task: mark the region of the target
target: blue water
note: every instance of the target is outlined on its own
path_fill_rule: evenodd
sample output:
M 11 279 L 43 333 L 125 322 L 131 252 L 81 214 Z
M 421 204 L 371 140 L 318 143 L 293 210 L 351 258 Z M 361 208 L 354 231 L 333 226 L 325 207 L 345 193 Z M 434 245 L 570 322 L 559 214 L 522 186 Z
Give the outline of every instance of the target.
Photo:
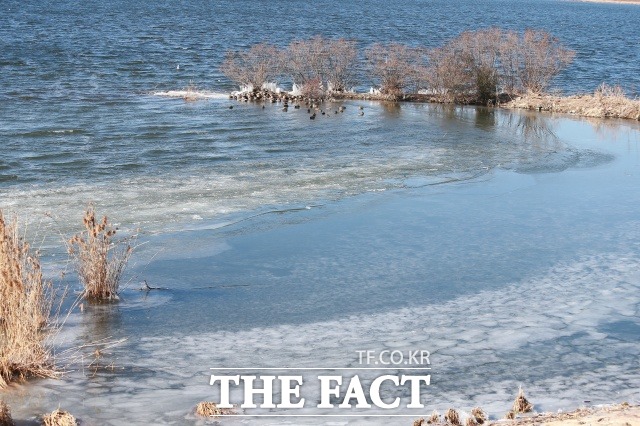
M 471 107 L 353 102 L 323 105 L 331 113 L 342 105 L 347 111 L 310 121 L 306 112 L 229 101 L 224 95 L 235 87 L 217 71 L 225 51 L 265 40 L 280 45 L 317 34 L 353 38 L 363 47 L 382 40 L 434 47 L 465 30 L 495 25 L 516 30 L 545 28 L 578 53 L 572 66 L 555 80 L 555 87 L 567 93 L 590 91 L 603 81 L 637 92 L 640 55 L 639 6 L 543 0 L 466 2 L 441 0 L 425 2 L 95 2 L 3 3 L 0 18 L 0 183 L 0 207 L 29 223 L 28 237 L 40 247 L 47 276 L 75 291 L 80 287 L 72 272 L 60 277 L 67 264 L 63 240 L 79 228 L 83 210 L 91 201 L 127 234 L 139 229 L 139 246 L 134 253 L 119 304 L 73 311 L 61 336 L 63 348 L 102 339 L 128 339 L 103 353 L 107 367 L 96 372 L 74 363 L 63 380 L 30 382 L 21 393 L 4 393 L 18 419 L 28 419 L 62 405 L 90 424 L 194 424 L 191 408 L 200 400 L 216 397 L 208 385 L 208 367 L 353 366 L 356 349 L 428 349 L 434 354 L 434 385 L 428 390 L 429 410 L 482 405 L 496 417 L 505 413 L 520 383 L 542 409 L 572 408 L 586 399 L 598 403 L 637 398 L 639 238 L 638 187 L 640 133 L 636 122 L 582 120 Z M 191 84 L 217 96 L 195 102 L 156 95 Z M 162 290 L 137 291 L 143 280 Z

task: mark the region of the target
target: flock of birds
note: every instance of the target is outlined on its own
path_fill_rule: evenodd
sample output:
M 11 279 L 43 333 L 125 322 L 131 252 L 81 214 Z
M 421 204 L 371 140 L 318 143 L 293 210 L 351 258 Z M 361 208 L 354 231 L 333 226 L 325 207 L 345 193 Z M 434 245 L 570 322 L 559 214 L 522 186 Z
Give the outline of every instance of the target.
M 320 105 L 312 102 L 312 103 L 306 105 L 307 107 L 307 113 L 310 114 L 309 117 L 312 120 L 316 119 L 318 113 L 321 115 L 326 115 L 328 112 L 321 108 Z M 346 106 L 342 105 L 332 112 L 337 115 L 337 114 L 342 113 L 346 110 Z M 283 112 L 287 112 L 289 108 L 289 104 L 287 100 L 285 100 L 282 109 Z M 359 105 L 359 116 L 364 116 L 364 107 Z M 295 109 L 301 109 L 301 104 L 297 103 L 292 107 Z M 229 106 L 229 109 L 233 109 L 233 106 Z M 263 103 L 262 107 L 264 110 L 265 106 Z

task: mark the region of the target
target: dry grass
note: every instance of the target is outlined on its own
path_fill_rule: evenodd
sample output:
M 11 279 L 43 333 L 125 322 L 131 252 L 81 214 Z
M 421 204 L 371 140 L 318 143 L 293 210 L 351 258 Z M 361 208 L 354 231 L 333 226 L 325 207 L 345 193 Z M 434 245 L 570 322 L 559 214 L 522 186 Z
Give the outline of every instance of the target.
M 43 426 L 77 426 L 77 422 L 75 417 L 68 412 L 58 409 L 56 409 L 51 413 L 43 416 Z
M 455 426 L 461 426 L 460 418 L 458 413 L 455 409 L 449 408 L 451 409 L 448 409 L 444 416 L 446 423 Z
M 5 401 L 0 400 L 0 426 L 14 426 L 14 423 L 12 419 L 9 406 L 4 402 Z
M 501 106 L 508 108 L 526 109 L 571 114 L 581 116 L 599 118 L 620 118 L 640 120 L 640 99 L 628 98 L 620 87 L 603 84 L 592 94 L 576 95 L 567 97 L 544 94 L 529 93 L 515 99 Z
M 196 409 L 196 414 L 203 417 L 216 417 L 224 415 L 232 415 L 236 413 L 233 409 L 225 408 L 219 408 L 215 402 L 204 401 L 197 404 Z
M 8 383 L 30 377 L 55 377 L 52 353 L 46 342 L 49 335 L 55 330 L 55 326 L 49 323 L 54 294 L 50 283 L 43 280 L 41 267 L 37 253 L 32 253 L 29 246 L 19 234 L 17 219 L 7 222 L 0 209 L 0 388 L 5 387 Z
M 513 404 L 512 411 L 517 414 L 518 413 L 527 413 L 533 411 L 533 405 L 527 400 L 521 387 L 520 386 L 518 394 Z
M 510 410 L 510 411 L 507 412 L 504 419 L 511 420 L 515 419 L 516 415 L 516 413 L 515 412 Z
M 94 208 L 90 206 L 86 211 L 83 219 L 85 230 L 71 238 L 68 245 L 69 254 L 74 258 L 79 278 L 84 286 L 83 297 L 90 301 L 97 302 L 111 301 L 119 299 L 117 295 L 122 275 L 132 252 L 131 238 L 115 241 L 113 240 L 116 230 L 105 216 L 98 222 Z
M 488 416 L 487 415 L 480 407 L 476 407 L 471 410 L 471 414 L 475 420 L 477 424 L 483 424 L 488 420 Z
M 425 422 L 426 422 L 424 418 L 420 418 L 415 420 L 414 419 L 413 426 L 424 426 Z
M 440 422 L 440 416 L 438 412 L 435 409 L 427 421 L 428 424 L 439 424 Z
M 465 426 L 476 426 L 479 424 L 475 418 L 473 417 L 469 417 L 466 419 Z

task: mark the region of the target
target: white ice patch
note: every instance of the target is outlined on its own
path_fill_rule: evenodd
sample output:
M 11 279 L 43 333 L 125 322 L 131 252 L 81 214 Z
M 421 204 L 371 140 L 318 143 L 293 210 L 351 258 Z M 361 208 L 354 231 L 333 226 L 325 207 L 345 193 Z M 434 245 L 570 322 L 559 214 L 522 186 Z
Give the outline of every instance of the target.
M 228 99 L 229 95 L 224 93 L 214 92 L 209 91 L 191 90 L 173 90 L 171 91 L 164 91 L 154 92 L 153 95 L 157 96 L 174 98 L 197 99 Z
M 219 395 L 208 384 L 210 367 L 252 367 L 258 375 L 264 367 L 313 367 L 317 368 L 362 367 L 358 362 L 357 350 L 408 350 L 425 349 L 431 351 L 432 380 L 422 397 L 427 406 L 426 410 L 393 412 L 425 416 L 436 408 L 442 412 L 451 406 L 467 410 L 478 404 L 499 418 L 508 410 L 520 383 L 524 386 L 529 398 L 540 411 L 573 407 L 586 399 L 596 403 L 633 399 L 640 379 L 636 358 L 637 346 L 624 340 L 608 339 L 601 326 L 612 321 L 637 318 L 639 306 L 640 260 L 637 254 L 617 254 L 592 256 L 554 266 L 545 274 L 507 287 L 458 298 L 442 304 L 399 309 L 373 315 L 351 316 L 339 320 L 193 335 L 176 330 L 161 337 L 144 337 L 127 350 L 128 356 L 117 361 L 130 373 L 117 375 L 108 380 L 71 374 L 62 381 L 47 381 L 34 385 L 30 394 L 62 401 L 84 419 L 117 419 L 125 416 L 132 423 L 175 422 L 189 418 L 192 407 L 200 400 L 215 400 Z M 317 414 L 325 411 L 316 408 L 314 403 L 319 397 L 317 389 L 309 388 L 306 395 L 310 401 L 306 409 L 283 411 L 277 413 Z M 365 419 L 311 419 L 304 424 L 328 424 L 336 420 L 357 424 Z M 70 392 L 88 385 L 95 387 L 95 392 Z M 381 410 L 371 409 L 363 413 L 381 414 Z M 376 425 L 381 419 L 368 418 Z M 390 375 L 403 371 L 392 369 Z M 273 424 L 287 423 L 274 419 Z

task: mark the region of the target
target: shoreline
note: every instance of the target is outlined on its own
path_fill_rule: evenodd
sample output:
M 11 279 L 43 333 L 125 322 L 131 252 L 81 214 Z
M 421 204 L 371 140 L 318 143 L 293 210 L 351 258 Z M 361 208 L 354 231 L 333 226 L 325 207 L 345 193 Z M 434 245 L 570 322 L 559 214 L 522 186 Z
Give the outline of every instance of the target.
M 511 420 L 503 419 L 504 420 L 489 421 L 488 426 L 495 426 L 507 424 L 514 426 L 531 426 L 535 425 L 556 426 L 574 426 L 596 424 L 603 426 L 635 425 L 640 423 L 640 405 L 631 405 L 628 403 L 624 402 L 619 404 L 591 407 L 581 407 L 569 412 L 551 413 L 536 413 L 532 415 Z
M 521 95 L 500 94 L 495 101 L 487 106 L 505 109 L 523 109 L 556 113 L 562 113 L 580 117 L 599 118 L 616 118 L 640 121 L 640 100 L 627 97 L 620 87 L 603 84 L 592 93 L 584 93 L 566 96 L 560 95 L 529 93 Z M 270 103 L 283 103 L 283 111 L 287 112 L 290 102 L 299 109 L 302 103 L 309 113 L 321 111 L 320 104 L 326 102 L 338 102 L 348 100 L 391 102 L 409 102 L 439 104 L 482 106 L 474 103 L 452 103 L 440 101 L 436 95 L 428 94 L 406 94 L 396 98 L 376 94 L 348 92 L 331 94 L 325 98 L 319 99 L 306 98 L 285 92 L 256 91 L 258 92 L 238 92 L 230 94 L 228 98 L 239 102 Z M 167 93 L 163 96 L 181 97 L 187 101 L 210 98 L 206 93 L 194 92 L 175 92 L 172 96 Z

